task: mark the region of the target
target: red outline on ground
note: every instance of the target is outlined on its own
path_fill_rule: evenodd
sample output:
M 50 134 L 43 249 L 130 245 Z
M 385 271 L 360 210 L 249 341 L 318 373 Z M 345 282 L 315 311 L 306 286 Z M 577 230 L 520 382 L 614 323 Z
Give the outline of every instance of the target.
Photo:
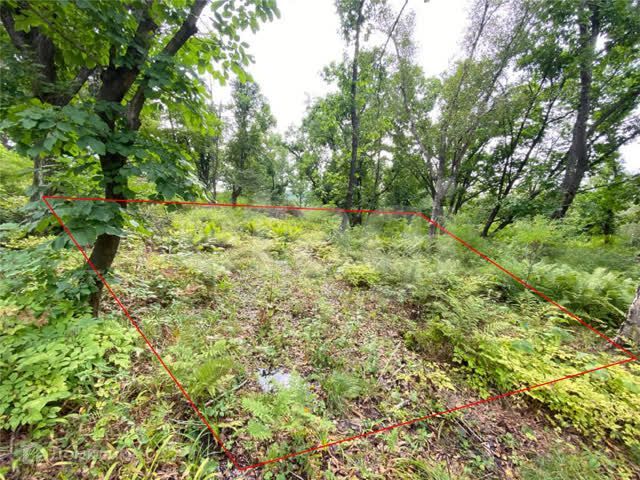
M 239 471 L 246 471 L 266 465 L 361 438 L 420 422 L 432 418 L 515 395 L 589 373 L 638 360 L 638 357 L 541 292 L 422 213 L 406 211 L 391 211 L 360 209 L 350 209 L 315 207 L 297 207 L 293 206 L 207 203 L 183 201 L 166 201 L 143 199 L 118 200 L 95 197 L 82 197 L 50 196 L 41 197 L 48 208 L 102 282 L 110 294 L 161 364 L 187 401 L 214 437 L 228 458 Z M 578 322 L 601 337 L 629 357 L 622 360 L 508 392 L 407 421 L 368 431 L 350 437 L 337 440 L 272 459 L 241 467 L 235 457 L 224 445 L 219 436 L 195 404 L 183 386 L 164 361 L 105 279 L 92 263 L 89 257 L 48 201 L 48 199 L 70 201 L 97 201 L 121 203 L 145 203 L 169 205 L 184 205 L 214 207 L 236 207 L 254 209 L 277 209 L 311 211 L 324 211 L 338 213 L 368 213 L 386 215 L 400 215 L 421 217 L 432 225 L 508 275 L 516 281 Z

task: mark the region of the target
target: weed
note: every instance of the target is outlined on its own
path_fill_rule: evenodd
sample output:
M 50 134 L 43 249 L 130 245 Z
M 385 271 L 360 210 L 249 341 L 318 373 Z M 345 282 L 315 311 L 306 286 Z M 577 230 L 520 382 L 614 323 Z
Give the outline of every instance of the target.
M 362 379 L 346 372 L 334 371 L 321 381 L 321 385 L 326 395 L 327 406 L 334 411 L 341 412 L 346 409 L 349 401 L 357 398 L 365 394 L 368 389 L 366 382 Z
M 576 453 L 568 452 L 558 452 L 556 451 L 524 466 L 521 471 L 523 480 L 563 480 L 567 479 L 578 480 L 600 480 L 604 478 L 617 478 L 607 473 L 606 467 L 611 465 L 611 461 L 599 454 L 585 451 L 580 451 Z

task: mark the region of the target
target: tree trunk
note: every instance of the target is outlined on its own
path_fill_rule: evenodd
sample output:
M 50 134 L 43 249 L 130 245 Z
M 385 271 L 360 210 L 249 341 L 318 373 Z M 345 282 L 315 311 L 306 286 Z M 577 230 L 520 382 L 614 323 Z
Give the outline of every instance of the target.
M 358 112 L 357 97 L 358 67 L 360 43 L 360 35 L 363 18 L 362 12 L 364 4 L 364 0 L 360 2 L 354 38 L 354 52 L 352 68 L 350 91 L 350 112 L 352 132 L 351 133 L 351 155 L 347 194 L 345 204 L 345 209 L 349 210 L 354 208 L 354 200 L 355 190 L 359 188 L 360 178 L 360 169 L 358 164 L 359 158 L 358 154 L 360 121 Z M 342 229 L 346 229 L 347 223 L 352 226 L 361 224 L 362 220 L 362 215 L 358 213 L 353 213 L 343 216 Z
M 235 206 L 242 190 L 242 187 L 233 185 L 235 186 L 232 186 L 231 203 Z
M 30 198 L 30 202 L 35 202 L 40 200 L 43 195 L 48 194 L 52 193 L 46 190 L 46 170 L 50 165 L 49 158 L 43 158 L 38 155 L 34 160 L 32 182 L 32 192 Z
M 444 191 L 441 186 L 436 185 L 436 194 L 434 195 L 431 213 L 431 219 L 441 225 L 444 222 L 442 221 L 444 214 L 443 208 L 444 198 Z M 432 239 L 438 233 L 438 229 L 435 225 L 431 224 L 430 226 L 429 235 Z
M 120 174 L 120 170 L 126 164 L 126 157 L 115 154 L 106 154 L 100 157 L 100 161 L 105 181 L 105 198 L 112 199 L 124 199 L 124 189 L 126 186 Z M 104 276 L 111 267 L 117 253 L 120 242 L 119 236 L 106 233 L 102 233 L 97 239 L 90 256 L 90 263 Z M 95 291 L 89 296 L 89 302 L 94 316 L 98 316 L 104 284 L 100 278 L 96 277 L 95 282 Z M 124 202 L 118 202 L 119 206 L 124 209 L 128 205 Z
M 438 164 L 432 200 L 432 204 L 431 219 L 440 225 L 443 225 L 444 215 L 444 203 L 448 188 L 448 183 L 445 179 L 445 170 L 446 166 L 444 156 L 441 155 L 439 159 Z M 430 224 L 429 235 L 433 239 L 438 232 L 436 225 Z
M 485 238 L 489 235 L 489 231 L 495 220 L 499 212 L 501 207 L 501 203 L 497 203 L 492 210 L 489 215 L 481 233 L 481 237 Z
M 624 343 L 631 342 L 640 345 L 640 286 L 639 286 L 634 299 L 631 305 L 625 321 L 622 325 L 616 337 L 616 343 Z
M 567 157 L 566 171 L 561 186 L 562 202 L 552 215 L 552 218 L 560 219 L 565 216 L 576 195 L 582 180 L 589 166 L 587 143 L 587 123 L 589 119 L 591 104 L 591 92 L 593 61 L 596 41 L 599 34 L 599 22 L 597 8 L 587 1 L 583 0 L 581 9 L 584 13 L 590 6 L 591 10 L 591 19 L 583 17 L 579 19 L 580 43 L 580 93 L 578 109 L 575 123 L 573 128 L 572 141 Z

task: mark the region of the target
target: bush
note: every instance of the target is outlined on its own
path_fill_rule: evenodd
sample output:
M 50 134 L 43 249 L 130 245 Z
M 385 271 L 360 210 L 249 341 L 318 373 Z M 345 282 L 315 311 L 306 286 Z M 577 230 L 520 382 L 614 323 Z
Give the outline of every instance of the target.
M 363 287 L 368 288 L 380 282 L 380 274 L 369 264 L 363 263 L 365 264 L 351 264 L 345 265 L 339 269 L 338 273 L 339 277 L 353 287 Z

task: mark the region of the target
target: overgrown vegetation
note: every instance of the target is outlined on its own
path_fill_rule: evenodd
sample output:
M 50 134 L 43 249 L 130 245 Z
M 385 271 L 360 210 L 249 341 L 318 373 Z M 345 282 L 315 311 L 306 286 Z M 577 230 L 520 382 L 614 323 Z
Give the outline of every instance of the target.
M 622 358 L 600 338 L 445 236 L 424 246 L 428 223 L 370 216 L 363 226 L 341 233 L 338 215 L 311 212 L 297 217 L 273 218 L 267 212 L 186 207 L 170 212 L 163 206 L 140 206 L 145 225 L 130 232 L 110 281 L 146 334 L 239 459 L 247 463 L 283 455 L 329 441 L 602 365 Z M 28 442 L 40 442 L 52 459 L 66 452 L 62 439 L 51 441 L 48 432 L 75 432 L 80 450 L 103 441 L 116 442 L 136 457 L 141 471 L 154 472 L 174 468 L 181 474 L 201 467 L 211 475 L 231 467 L 201 423 L 184 403 L 133 329 L 111 315 L 100 322 L 73 313 L 86 294 L 74 280 L 80 258 L 71 251 L 25 245 L 3 267 L 2 294 L 7 335 L 3 336 L 2 354 L 6 391 L 23 393 L 3 395 L 4 428 L 30 434 L 16 439 L 14 460 Z M 499 475 L 507 469 L 525 478 L 576 471 L 577 478 L 632 478 L 640 451 L 637 396 L 640 391 L 640 369 L 631 364 L 574 378 L 512 398 L 506 407 L 493 404 L 341 447 L 332 454 L 321 453 L 265 467 L 264 478 L 286 478 L 289 471 L 315 478 L 322 472 L 351 468 L 374 477 L 378 468 L 388 468 L 398 478 L 475 478 L 484 471 Z M 629 279 L 637 270 L 607 268 L 596 262 L 587 269 L 574 259 L 604 248 L 567 227 L 545 236 L 547 229 L 536 221 L 510 226 L 498 240 L 484 241 L 482 248 L 535 284 L 549 265 L 561 265 L 569 278 L 614 277 L 607 290 L 609 299 L 630 298 Z M 568 290 L 585 309 L 585 319 L 612 335 L 624 315 L 599 301 L 603 291 L 577 281 Z M 94 463 L 93 474 L 125 475 L 129 467 L 117 459 Z M 585 455 L 566 452 L 572 462 L 559 465 L 552 442 L 582 445 Z M 633 259 L 632 239 L 618 236 L 607 252 Z M 595 453 L 605 438 L 616 461 L 605 462 Z M 53 292 L 45 305 L 32 302 L 29 292 Z M 6 472 L 30 472 L 30 462 L 23 458 Z M 33 276 L 6 275 L 29 267 L 43 269 Z M 154 440 L 142 440 L 141 432 L 159 428 Z M 504 427 L 482 424 L 487 414 Z M 65 416 L 82 404 L 83 415 Z M 20 257 L 32 258 L 35 266 L 20 264 Z M 494 441 L 502 453 L 481 446 Z M 86 472 L 81 466 L 54 471 Z M 423 463 L 427 450 L 435 461 Z M 104 427 L 117 419 L 114 430 Z
M 470 0 L 466 34 L 448 69 L 429 77 L 418 62 L 414 13 L 387 0 L 335 0 L 345 55 L 321 70 L 328 93 L 310 100 L 300 121 L 281 134 L 268 100 L 247 70 L 252 60 L 245 34 L 280 15 L 274 0 L 107 0 L 48 2 L 5 0 L 0 2 L 0 354 L 0 479 L 353 479 L 634 479 L 640 476 L 640 367 L 624 352 L 487 261 L 484 254 L 637 355 L 640 338 L 640 215 L 638 179 L 623 160 L 621 148 L 638 140 L 640 12 L 635 1 Z M 268 462 L 249 472 L 239 473 L 218 443 L 218 436 L 242 466 Z M 229 104 L 220 103 L 213 82 L 231 82 Z M 182 387 L 211 425 L 212 433 L 184 399 Z M 355 437 L 399 423 L 404 426 L 361 438 Z M 274 72 L 281 78 L 301 78 L 294 64 L 292 73 Z M 107 278 L 109 292 L 87 262 Z M 243 203 L 275 206 L 246 209 Z M 193 199 L 207 206 L 179 205 Z M 440 225 L 463 241 L 442 233 Z

